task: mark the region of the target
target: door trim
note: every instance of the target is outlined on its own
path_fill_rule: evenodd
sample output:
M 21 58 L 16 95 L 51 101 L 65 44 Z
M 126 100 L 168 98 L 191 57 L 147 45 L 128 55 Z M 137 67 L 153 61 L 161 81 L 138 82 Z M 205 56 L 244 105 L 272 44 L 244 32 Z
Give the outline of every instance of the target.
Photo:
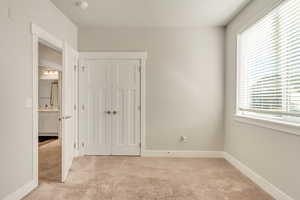
M 141 138 L 140 145 L 140 156 L 143 156 L 146 148 L 146 68 L 147 52 L 141 51 L 137 52 L 79 52 L 79 57 L 80 63 L 83 63 L 82 60 L 106 59 L 121 60 L 126 59 L 135 60 L 139 60 L 140 64 L 141 83 L 140 88 L 141 118 L 140 123 L 141 131 L 140 140 Z M 80 151 L 80 155 L 84 155 L 85 153 L 85 149 L 81 149 Z
M 32 138 L 33 142 L 32 155 L 32 170 L 33 180 L 38 187 L 38 85 L 39 77 L 38 49 L 38 44 L 39 42 L 49 47 L 57 50 L 62 52 L 63 62 L 63 70 L 65 65 L 64 58 L 65 48 L 64 41 L 58 39 L 37 25 L 33 23 L 31 24 L 32 42 L 32 63 L 33 65 L 32 70 L 33 76 L 32 81 L 33 79 L 32 86 L 32 117 L 33 121 L 32 128 Z M 63 140 L 61 136 L 62 142 Z

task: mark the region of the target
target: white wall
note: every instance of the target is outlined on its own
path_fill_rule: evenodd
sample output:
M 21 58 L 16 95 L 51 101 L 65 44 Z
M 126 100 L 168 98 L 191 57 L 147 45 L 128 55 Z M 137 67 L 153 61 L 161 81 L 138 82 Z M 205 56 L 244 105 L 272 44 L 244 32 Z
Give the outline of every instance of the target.
M 0 102 L 0 125 L 1 129 L 0 140 L 0 170 L 0 199 L 2 199 L 22 186 L 30 181 L 33 177 L 32 170 L 32 108 L 26 108 L 26 97 L 32 97 L 32 42 L 30 26 L 31 21 L 40 26 L 58 38 L 66 40 L 73 48 L 77 49 L 77 28 L 52 5 L 49 0 L 28 0 L 24 1 L 16 0 L 2 0 L 0 8 L 0 22 L 1 26 L 0 37 L 0 52 L 1 56 L 0 63 L 1 68 L 0 75 L 0 89 L 1 93 Z
M 89 29 L 84 28 L 79 30 L 79 51 L 148 51 L 148 56 L 146 71 L 146 143 L 147 149 L 164 150 L 223 150 L 223 90 L 224 42 L 224 28 L 214 27 L 205 27 L 201 28 L 111 28 Z M 179 140 L 181 135 L 188 136 L 188 143 L 180 143 Z
M 300 137 L 281 132 L 259 127 L 253 125 L 236 122 L 233 116 L 235 108 L 235 88 L 236 84 L 235 80 L 236 58 L 236 34 L 247 24 L 255 21 L 260 13 L 265 13 L 266 9 L 269 9 L 279 1 L 277 0 L 255 0 L 227 27 L 226 36 L 226 84 L 225 125 L 226 129 L 225 146 L 225 150 L 272 183 L 279 188 L 295 199 L 300 199 L 300 192 L 299 188 L 300 184 L 300 175 L 299 171 L 300 167 L 300 161 L 299 157 L 300 149 Z
M 45 67 L 51 67 L 60 70 L 62 70 L 62 63 L 63 61 L 62 56 L 62 52 L 59 52 L 46 46 L 41 43 L 39 43 L 39 53 L 38 51 L 39 57 L 39 65 Z

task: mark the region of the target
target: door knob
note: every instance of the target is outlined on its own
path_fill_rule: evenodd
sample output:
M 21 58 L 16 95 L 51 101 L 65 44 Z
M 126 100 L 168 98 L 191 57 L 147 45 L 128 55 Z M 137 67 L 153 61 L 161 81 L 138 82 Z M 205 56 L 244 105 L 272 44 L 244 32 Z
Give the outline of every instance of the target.
M 106 111 L 107 114 L 111 114 L 111 111 Z
M 117 115 L 117 111 L 113 111 L 114 116 L 116 113 Z
M 70 119 L 73 117 L 71 116 L 61 116 L 63 117 L 59 117 L 59 121 Z
M 63 119 L 71 119 L 73 117 L 71 116 L 64 116 Z

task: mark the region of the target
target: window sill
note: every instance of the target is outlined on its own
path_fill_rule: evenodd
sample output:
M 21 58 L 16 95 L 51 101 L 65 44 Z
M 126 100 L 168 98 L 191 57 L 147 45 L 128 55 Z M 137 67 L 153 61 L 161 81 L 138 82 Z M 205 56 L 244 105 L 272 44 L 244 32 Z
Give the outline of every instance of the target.
M 273 130 L 282 132 L 295 135 L 300 136 L 300 124 L 296 123 L 286 122 L 274 119 L 261 118 L 259 117 L 244 115 L 239 114 L 235 114 L 234 117 L 235 120 L 241 123 L 244 123 L 254 125 L 260 127 L 271 129 Z

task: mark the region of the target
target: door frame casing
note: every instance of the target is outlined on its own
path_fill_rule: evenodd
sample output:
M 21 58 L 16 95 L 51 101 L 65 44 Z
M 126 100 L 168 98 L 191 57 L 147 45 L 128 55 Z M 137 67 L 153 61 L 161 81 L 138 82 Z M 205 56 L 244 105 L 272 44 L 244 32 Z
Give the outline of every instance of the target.
M 38 64 L 39 56 L 39 49 L 38 47 L 39 43 L 45 44 L 45 45 L 61 52 L 62 52 L 63 64 L 63 68 L 64 70 L 65 45 L 65 41 L 59 40 L 37 25 L 33 23 L 31 24 L 32 40 L 32 61 L 33 66 L 32 89 L 33 89 L 32 94 L 32 116 L 33 120 L 32 129 L 33 130 L 32 137 L 33 142 L 32 157 L 32 168 L 33 180 L 37 187 L 38 183 L 38 128 L 38 98 L 39 78 L 38 80 L 39 74 L 39 62 Z M 63 143 L 63 138 L 62 141 Z
M 140 64 L 140 107 L 141 105 L 140 114 L 140 118 L 141 116 L 140 123 L 141 130 L 140 137 L 141 141 L 140 142 L 140 156 L 143 156 L 146 148 L 146 68 L 147 52 L 143 51 L 139 51 L 137 52 L 79 52 L 79 59 L 80 67 L 84 67 L 83 64 L 85 63 L 84 60 L 110 59 L 115 60 L 125 60 L 123 59 L 132 60 L 139 60 Z M 80 155 L 85 155 L 86 145 L 83 146 L 85 147 L 80 146 Z M 87 141 L 83 141 L 85 144 L 86 142 Z M 82 141 L 78 141 L 81 143 L 82 143 Z M 80 81 L 79 79 L 79 83 L 80 85 Z M 79 94 L 80 96 L 80 92 L 79 90 Z M 80 131 L 79 134 L 81 134 Z M 83 138 L 85 137 L 80 137 Z

